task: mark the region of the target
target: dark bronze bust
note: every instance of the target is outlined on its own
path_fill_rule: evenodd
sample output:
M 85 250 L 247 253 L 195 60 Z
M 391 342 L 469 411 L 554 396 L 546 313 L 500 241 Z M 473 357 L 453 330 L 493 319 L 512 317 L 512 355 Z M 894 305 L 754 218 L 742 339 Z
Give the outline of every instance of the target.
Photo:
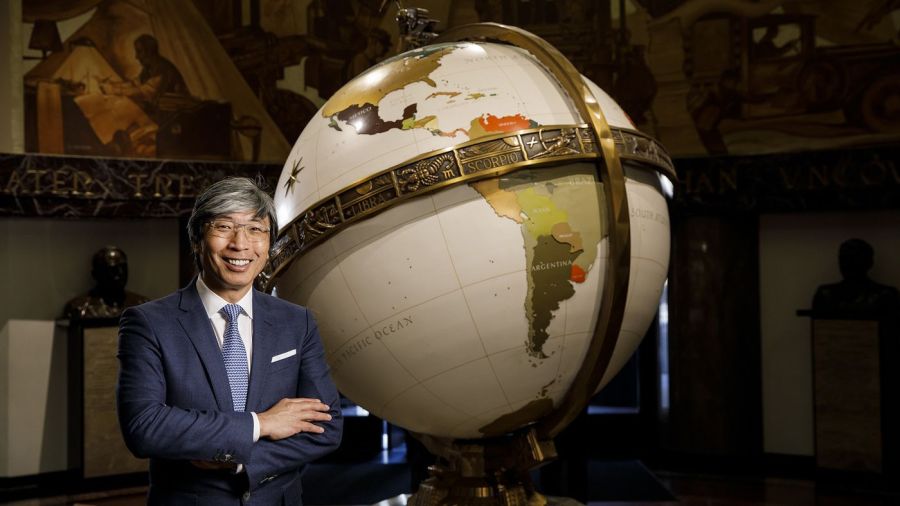
M 125 287 L 128 277 L 127 257 L 121 249 L 113 246 L 107 246 L 96 252 L 92 260 L 92 275 L 96 283 L 94 287 L 86 294 L 77 297 L 69 301 L 64 310 L 64 316 L 71 319 L 92 319 L 117 318 L 125 308 L 148 301 L 146 297 L 126 291 Z
M 813 312 L 816 317 L 878 320 L 881 321 L 895 319 L 900 311 L 900 292 L 894 287 L 879 284 L 869 278 L 868 273 L 874 262 L 874 250 L 866 241 L 859 239 L 849 239 L 841 244 L 839 251 L 839 268 L 844 279 L 840 282 L 820 286 L 816 291 L 813 302 Z

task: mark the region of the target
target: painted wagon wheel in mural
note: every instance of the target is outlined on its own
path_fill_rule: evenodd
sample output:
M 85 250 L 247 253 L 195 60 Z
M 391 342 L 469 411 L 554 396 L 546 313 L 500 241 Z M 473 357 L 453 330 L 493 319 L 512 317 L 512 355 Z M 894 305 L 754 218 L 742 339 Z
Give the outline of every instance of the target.
M 829 61 L 820 60 L 810 62 L 801 69 L 797 77 L 797 88 L 808 110 L 815 111 L 837 107 L 845 92 L 846 84 L 845 71 L 838 63 Z
M 876 79 L 862 94 L 859 113 L 863 124 L 870 129 L 876 131 L 895 131 L 900 130 L 900 75 L 887 75 Z

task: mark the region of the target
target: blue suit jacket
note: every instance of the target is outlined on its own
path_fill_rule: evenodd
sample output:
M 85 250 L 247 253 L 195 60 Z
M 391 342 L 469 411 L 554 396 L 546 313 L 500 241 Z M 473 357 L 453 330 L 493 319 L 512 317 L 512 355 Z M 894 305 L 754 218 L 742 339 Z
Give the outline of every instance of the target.
M 246 412 L 235 412 L 221 350 L 194 283 L 169 296 L 126 310 L 120 320 L 119 349 L 120 370 L 117 391 L 118 416 L 126 445 L 137 457 L 150 458 L 150 481 L 149 504 L 227 504 L 301 505 L 300 472 L 306 463 L 334 450 L 340 443 L 342 427 L 339 398 L 330 376 L 315 322 L 307 309 L 253 290 L 253 351 Z M 331 406 L 332 421 L 319 424 L 325 428 L 324 434 L 303 433 L 278 441 L 252 441 L 253 425 L 251 411 L 262 413 L 283 398 L 316 398 Z M 243 463 L 245 471 L 237 475 L 229 471 L 202 470 L 190 464 L 191 460 Z M 273 357 L 296 349 L 296 355 L 271 363 Z

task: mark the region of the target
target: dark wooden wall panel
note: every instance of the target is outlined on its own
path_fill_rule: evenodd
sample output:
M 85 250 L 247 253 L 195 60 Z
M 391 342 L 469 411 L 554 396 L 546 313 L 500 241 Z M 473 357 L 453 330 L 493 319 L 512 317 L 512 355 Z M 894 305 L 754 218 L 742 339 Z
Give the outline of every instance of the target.
M 710 216 L 673 216 L 672 270 L 669 287 L 670 333 L 670 384 L 671 408 L 663 438 L 663 446 L 669 451 L 734 456 L 761 455 L 762 449 L 760 332 L 759 327 L 758 222 L 756 215 L 737 214 Z

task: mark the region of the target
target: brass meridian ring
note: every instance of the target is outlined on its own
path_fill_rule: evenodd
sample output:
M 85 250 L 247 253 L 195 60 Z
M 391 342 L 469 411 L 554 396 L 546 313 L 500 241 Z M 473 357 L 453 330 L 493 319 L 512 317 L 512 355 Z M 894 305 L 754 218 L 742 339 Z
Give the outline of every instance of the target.
M 459 145 L 425 154 L 359 181 L 317 202 L 281 229 L 266 269 L 263 274 L 264 289 L 268 290 L 291 262 L 313 247 L 355 222 L 374 216 L 405 200 L 451 186 L 508 173 L 519 169 L 552 166 L 565 161 L 594 161 L 601 157 L 592 131 L 586 124 L 548 126 L 482 137 Z M 664 173 L 673 170 L 672 162 L 664 148 L 651 138 L 637 131 L 614 129 L 612 134 L 621 157 L 645 164 Z
M 540 438 L 553 438 L 581 413 L 598 387 L 606 371 L 622 326 L 630 275 L 631 254 L 630 221 L 624 173 L 615 143 L 614 135 L 596 98 L 572 63 L 554 47 L 536 35 L 521 29 L 494 23 L 482 23 L 462 26 L 448 30 L 435 42 L 482 41 L 507 43 L 528 51 L 552 74 L 571 99 L 574 106 L 582 118 L 588 121 L 602 153 L 603 163 L 597 159 L 597 166 L 608 207 L 608 258 L 599 313 L 589 347 L 580 368 L 564 398 L 557 407 L 537 422 L 536 429 Z

